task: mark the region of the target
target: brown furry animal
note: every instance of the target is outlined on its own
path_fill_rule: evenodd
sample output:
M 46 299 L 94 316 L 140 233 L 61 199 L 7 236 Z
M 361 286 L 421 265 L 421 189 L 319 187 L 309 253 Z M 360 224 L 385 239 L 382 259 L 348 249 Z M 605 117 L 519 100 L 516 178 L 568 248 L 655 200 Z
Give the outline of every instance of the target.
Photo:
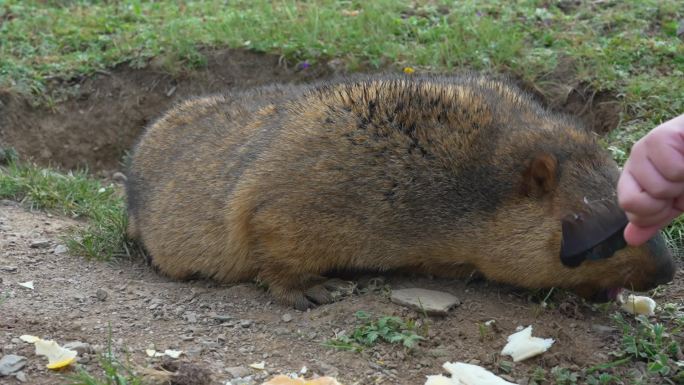
M 622 230 L 614 192 L 619 169 L 590 133 L 570 118 L 550 113 L 507 82 L 474 75 L 459 77 L 364 77 L 310 86 L 273 86 L 245 92 L 199 98 L 182 103 L 149 127 L 136 149 L 128 177 L 129 235 L 140 240 L 161 271 L 178 280 L 200 274 L 224 282 L 260 279 L 277 299 L 300 309 L 332 301 L 322 276 L 333 270 L 381 270 L 402 269 L 444 276 L 461 276 L 477 270 L 489 279 L 530 288 L 559 287 L 572 289 L 585 297 L 606 297 L 607 289 L 626 287 L 642 291 L 673 279 L 674 262 L 659 236 L 641 248 L 604 248 L 602 241 Z M 560 260 L 561 244 L 590 251 L 571 267 Z M 590 229 L 589 235 L 565 235 L 568 218 L 580 224 L 575 230 Z M 613 218 L 603 227 L 602 217 Z M 589 254 L 601 248 L 603 256 Z

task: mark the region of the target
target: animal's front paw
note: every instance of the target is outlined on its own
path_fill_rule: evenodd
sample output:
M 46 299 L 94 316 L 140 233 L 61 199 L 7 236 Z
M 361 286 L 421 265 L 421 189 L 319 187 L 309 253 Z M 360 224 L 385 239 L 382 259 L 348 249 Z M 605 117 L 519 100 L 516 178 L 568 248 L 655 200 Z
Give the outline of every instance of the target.
M 279 286 L 269 286 L 269 292 L 281 302 L 294 307 L 299 310 L 304 311 L 313 307 L 334 302 L 352 293 L 355 286 L 352 282 L 345 281 L 338 279 L 331 279 L 323 282 L 314 284 L 304 290 Z

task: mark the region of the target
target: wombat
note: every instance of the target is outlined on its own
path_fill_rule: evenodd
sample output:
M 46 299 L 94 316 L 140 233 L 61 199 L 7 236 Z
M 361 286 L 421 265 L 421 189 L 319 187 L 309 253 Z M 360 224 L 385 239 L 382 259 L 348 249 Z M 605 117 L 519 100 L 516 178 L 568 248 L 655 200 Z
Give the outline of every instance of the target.
M 179 280 L 199 275 L 225 282 L 259 279 L 278 300 L 301 309 L 332 301 L 324 276 L 334 270 L 404 270 L 448 277 L 461 277 L 477 271 L 488 279 L 529 288 L 568 287 L 587 299 L 604 300 L 614 298 L 618 288 L 646 290 L 673 279 L 674 262 L 660 235 L 641 247 L 626 247 L 621 232 L 627 220 L 616 204 L 617 165 L 589 131 L 572 118 L 550 112 L 508 81 L 474 74 L 458 76 L 366 76 L 300 86 L 276 86 L 193 99 L 176 106 L 148 128 L 135 150 L 128 176 L 127 191 L 130 236 L 140 240 L 160 271 Z

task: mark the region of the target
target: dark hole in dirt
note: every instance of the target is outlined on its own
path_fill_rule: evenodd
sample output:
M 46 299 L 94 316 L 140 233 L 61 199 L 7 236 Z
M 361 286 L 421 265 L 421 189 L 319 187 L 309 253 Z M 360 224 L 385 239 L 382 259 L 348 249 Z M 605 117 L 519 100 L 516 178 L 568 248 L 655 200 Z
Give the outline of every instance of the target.
M 70 169 L 86 167 L 92 171 L 110 171 L 122 169 L 122 158 L 131 148 L 146 125 L 175 103 L 190 97 L 219 92 L 228 88 L 253 86 L 275 82 L 302 82 L 332 77 L 334 66 L 323 64 L 298 71 L 295 65 L 289 66 L 277 56 L 237 50 L 207 51 L 207 65 L 203 68 L 173 76 L 157 68 L 154 59 L 147 68 L 135 69 L 123 63 L 110 71 L 101 71 L 90 77 L 64 80 L 53 86 L 60 87 L 71 84 L 76 91 L 68 100 L 53 107 L 35 107 L 22 97 L 0 89 L 0 147 L 14 147 L 23 159 L 29 158 L 40 164 Z M 542 100 L 548 106 L 580 117 L 597 133 L 604 134 L 616 127 L 619 121 L 620 105 L 612 95 L 604 92 L 596 92 L 586 85 L 577 83 L 572 77 L 573 73 L 569 65 L 563 64 L 542 83 L 521 85 Z

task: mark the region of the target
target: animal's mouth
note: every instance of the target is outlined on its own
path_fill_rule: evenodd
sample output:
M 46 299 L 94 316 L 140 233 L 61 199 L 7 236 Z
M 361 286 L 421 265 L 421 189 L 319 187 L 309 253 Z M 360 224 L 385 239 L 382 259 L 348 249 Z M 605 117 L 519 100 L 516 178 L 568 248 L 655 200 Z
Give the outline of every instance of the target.
M 591 299 L 593 302 L 602 303 L 613 301 L 616 301 L 620 293 L 622 292 L 623 288 L 607 288 L 609 289 L 604 289 L 596 293 Z

